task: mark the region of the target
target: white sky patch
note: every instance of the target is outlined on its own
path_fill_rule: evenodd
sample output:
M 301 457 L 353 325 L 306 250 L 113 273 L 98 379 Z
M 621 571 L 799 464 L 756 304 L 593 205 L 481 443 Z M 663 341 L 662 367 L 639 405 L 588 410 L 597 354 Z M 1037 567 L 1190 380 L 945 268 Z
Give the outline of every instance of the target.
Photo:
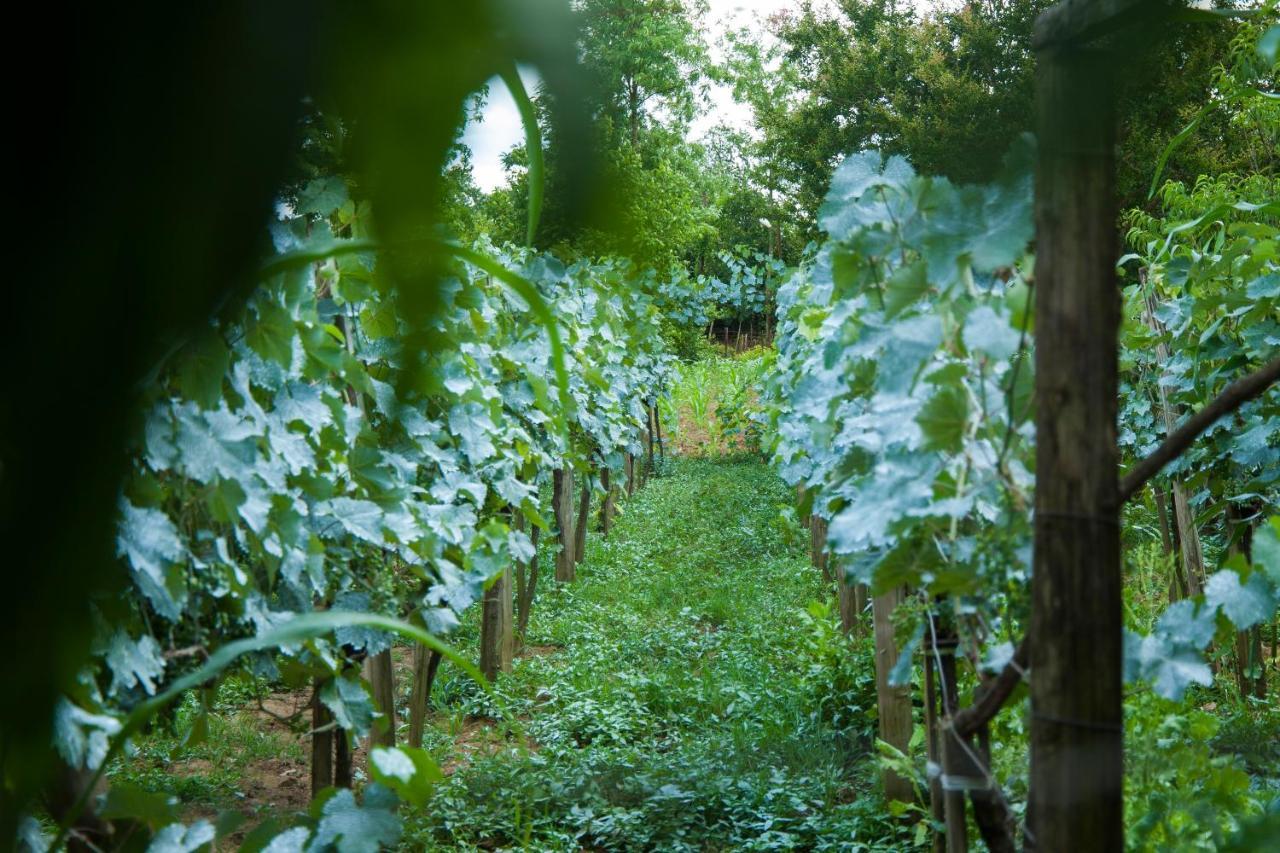
M 489 82 L 489 98 L 482 113 L 483 121 L 469 123 L 462 139 L 472 153 L 473 176 L 481 191 L 490 192 L 506 183 L 506 175 L 501 162 L 502 155 L 512 147 L 523 142 L 523 131 L 517 107 L 500 78 L 496 77 Z M 709 0 L 709 12 L 705 20 L 705 35 L 713 61 L 723 61 L 719 42 L 727 32 L 749 26 L 763 32 L 763 21 L 776 12 L 799 9 L 797 0 Z M 708 103 L 705 111 L 693 120 L 688 138 L 698 140 L 715 127 L 723 124 L 740 131 L 752 128 L 752 113 L 749 107 L 734 100 L 730 87 L 713 83 L 708 86 Z M 521 75 L 529 92 L 533 95 L 539 81 L 536 71 L 522 67 Z M 925 7 L 938 4 L 929 0 L 915 0 L 916 6 Z
M 487 193 L 507 182 L 501 159 L 502 155 L 515 145 L 524 143 L 524 131 L 518 108 L 506 85 L 500 77 L 495 76 L 488 81 L 489 94 L 479 122 L 471 121 L 466 127 L 462 141 L 472 152 L 473 176 L 480 189 Z M 534 97 L 541 79 L 536 70 L 520 65 L 519 72 L 529 96 Z

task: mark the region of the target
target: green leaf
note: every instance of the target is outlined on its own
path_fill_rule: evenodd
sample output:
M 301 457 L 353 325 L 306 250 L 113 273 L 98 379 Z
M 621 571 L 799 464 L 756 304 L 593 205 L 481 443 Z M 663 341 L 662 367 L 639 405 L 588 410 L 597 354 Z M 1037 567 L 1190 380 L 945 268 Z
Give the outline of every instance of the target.
M 1007 317 L 1000 315 L 991 306 L 983 305 L 970 312 L 964 321 L 963 340 L 968 351 L 980 351 L 997 360 L 1009 359 L 1018 349 L 1020 338 L 1019 332 L 1012 328 Z
M 262 358 L 274 362 L 286 368 L 290 366 L 292 360 L 295 331 L 293 320 L 287 309 L 268 295 L 264 293 L 254 304 L 256 319 L 247 326 L 245 333 L 245 342 Z
M 1143 637 L 1127 630 L 1125 641 L 1125 668 L 1126 680 L 1150 681 L 1156 693 L 1172 700 L 1180 700 L 1188 687 L 1193 684 L 1208 686 L 1213 683 L 1213 674 L 1198 650 L 1172 642 L 1166 637 L 1155 635 Z
M 1261 37 L 1257 46 L 1258 55 L 1266 62 L 1271 65 L 1275 64 L 1280 53 L 1280 25 L 1272 25 Z
M 1235 570 L 1225 569 L 1209 577 L 1205 586 L 1205 600 L 1208 605 L 1219 608 L 1241 632 L 1268 619 L 1274 612 L 1276 603 L 1270 584 L 1262 573 L 1251 573 L 1245 582 L 1241 583 L 1240 576 Z
M 969 407 L 968 396 L 960 383 L 949 385 L 942 385 L 927 401 L 916 419 L 925 437 L 924 449 L 954 452 L 959 450 L 968 420 Z
M 302 214 L 311 214 L 327 217 L 349 200 L 345 180 L 340 176 L 329 176 L 313 179 L 299 193 L 297 211 Z
M 896 687 L 910 684 L 911 679 L 914 653 L 919 646 L 925 631 L 925 624 L 922 619 L 916 627 L 911 636 L 902 646 L 897 659 L 888 676 L 888 685 Z
M 929 288 L 926 262 L 921 259 L 897 268 L 885 283 L 885 317 L 893 317 L 918 300 Z
M 210 330 L 194 339 L 179 355 L 177 370 L 179 387 L 183 395 L 204 408 L 216 408 L 222 400 L 222 382 L 230 364 L 230 352 L 218 332 Z
M 331 846 L 342 853 L 376 853 L 385 847 L 390 848 L 399 840 L 401 832 L 400 821 L 393 811 L 396 803 L 396 797 L 375 782 L 365 788 L 363 805 L 357 805 L 353 792 L 348 789 L 339 790 L 323 804 L 320 820 L 307 850 L 327 850 Z
M 1253 537 L 1253 565 L 1267 576 L 1275 587 L 1280 588 L 1280 516 L 1271 516 L 1266 522 L 1259 526 Z
M 113 695 L 139 684 L 149 695 L 154 694 L 156 680 L 163 675 L 165 665 L 159 645 L 153 637 L 144 635 L 134 642 L 123 629 L 117 629 L 105 656 L 106 662 L 112 673 L 112 681 L 108 692 Z
M 420 748 L 406 747 L 391 748 L 375 747 L 369 754 L 369 768 L 373 779 L 394 791 L 403 800 L 419 807 L 424 806 L 430 797 L 436 783 L 443 780 L 443 775 L 438 766 L 426 751 Z
M 189 826 L 176 823 L 165 827 L 155 835 L 147 849 L 147 853 L 193 853 L 211 844 L 216 838 L 216 831 L 212 823 L 207 820 L 200 820 Z
M 321 688 L 319 695 L 322 702 L 333 712 L 335 720 L 342 729 L 349 731 L 357 738 L 365 737 L 371 729 L 376 714 L 372 699 L 359 678 L 352 675 L 343 674 L 332 679 Z
M 118 528 L 117 553 L 127 558 L 133 569 L 136 582 L 158 613 L 170 620 L 177 620 L 181 611 L 180 597 L 170 587 L 169 567 L 185 558 L 186 550 L 173 523 L 166 514 L 156 509 L 135 507 L 125 499 L 121 502 L 121 520 Z
M 170 823 L 179 817 L 179 804 L 177 798 L 170 795 L 151 792 L 124 781 L 117 781 L 110 786 L 104 803 L 100 812 L 101 817 L 111 820 L 123 818 L 140 822 L 155 827 Z
M 528 162 L 527 182 L 529 195 L 526 245 L 533 246 L 540 217 L 544 191 L 544 160 L 541 135 L 536 112 L 521 79 L 516 66 L 512 64 L 501 70 L 501 76 L 519 110 L 525 134 L 526 154 Z

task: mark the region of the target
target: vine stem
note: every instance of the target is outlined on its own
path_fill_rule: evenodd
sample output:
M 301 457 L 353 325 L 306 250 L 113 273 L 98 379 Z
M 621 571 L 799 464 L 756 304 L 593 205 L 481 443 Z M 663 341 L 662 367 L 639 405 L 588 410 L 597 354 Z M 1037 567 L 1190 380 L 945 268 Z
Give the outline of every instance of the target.
M 1200 435 L 1222 417 L 1235 411 L 1245 403 L 1259 396 L 1280 379 L 1280 356 L 1258 370 L 1232 383 L 1220 395 L 1167 436 L 1157 449 L 1137 463 L 1122 479 L 1119 488 L 1120 503 L 1126 502 L 1166 465 L 1186 451 Z

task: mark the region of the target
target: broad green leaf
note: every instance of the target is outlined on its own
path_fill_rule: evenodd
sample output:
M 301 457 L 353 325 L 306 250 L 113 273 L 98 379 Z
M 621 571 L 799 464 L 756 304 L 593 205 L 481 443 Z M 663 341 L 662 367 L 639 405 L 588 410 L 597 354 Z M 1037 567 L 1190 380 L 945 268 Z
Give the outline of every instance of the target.
M 1253 564 L 1256 569 L 1260 569 L 1270 580 L 1274 587 L 1280 588 L 1280 516 L 1271 516 L 1255 532 L 1253 542 Z
M 216 408 L 222 400 L 222 382 L 230 363 L 230 352 L 219 333 L 211 330 L 200 335 L 179 352 L 177 363 L 179 386 L 183 395 L 204 408 Z
M 917 301 L 929 288 L 926 263 L 922 260 L 915 261 L 898 267 L 886 282 L 884 298 L 886 317 L 892 317 Z
M 371 731 L 376 713 L 373 702 L 362 681 L 357 677 L 344 674 L 331 679 L 321 689 L 319 695 L 322 702 L 333 712 L 335 720 L 342 729 L 350 731 L 355 738 L 365 737 Z
M 153 838 L 147 849 L 147 853 L 193 853 L 210 845 L 216 839 L 216 830 L 208 820 L 200 820 L 190 825 L 172 824 L 163 828 Z
M 364 789 L 364 804 L 357 804 L 350 789 L 340 789 L 324 803 L 315 833 L 307 849 L 317 851 L 335 849 L 341 853 L 374 853 L 394 845 L 401 837 L 401 824 L 394 812 L 396 797 L 375 782 Z
M 403 800 L 419 807 L 424 806 L 429 799 L 436 783 L 442 781 L 444 777 L 436 763 L 426 751 L 420 748 L 407 747 L 391 748 L 375 747 L 369 754 L 369 768 L 373 779 L 394 791 Z
M 1000 315 L 991 306 L 983 305 L 970 312 L 964 321 L 963 340 L 967 350 L 983 352 L 995 360 L 1006 360 L 1017 352 L 1020 338 L 1019 332 L 1011 327 L 1007 317 Z
M 968 421 L 969 409 L 968 397 L 963 387 L 957 383 L 952 385 L 942 385 L 931 395 L 916 419 L 925 437 L 924 449 L 954 452 L 958 450 L 963 439 Z
M 1205 586 L 1205 600 L 1210 607 L 1218 607 L 1239 630 L 1245 630 L 1269 618 L 1275 611 L 1276 601 L 1271 587 L 1264 575 L 1260 573 L 1251 573 L 1245 582 L 1241 584 L 1240 575 L 1234 570 L 1226 569 L 1210 575 Z

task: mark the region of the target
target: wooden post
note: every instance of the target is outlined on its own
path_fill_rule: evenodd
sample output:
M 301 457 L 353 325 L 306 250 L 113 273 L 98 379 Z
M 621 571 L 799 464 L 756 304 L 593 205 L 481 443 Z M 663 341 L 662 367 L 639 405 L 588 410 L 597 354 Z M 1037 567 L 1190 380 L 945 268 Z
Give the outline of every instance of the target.
M 526 568 L 523 563 L 517 563 L 517 599 L 516 603 L 517 615 L 516 633 L 523 644 L 531 611 L 531 607 L 536 593 L 539 568 L 538 546 L 541 528 L 534 526 L 530 535 L 534 552 L 529 562 L 526 575 Z M 519 524 L 523 525 L 525 521 L 521 513 L 518 517 Z
M 968 845 L 966 810 L 966 790 L 977 781 L 978 769 L 974 766 L 964 742 L 952 730 L 946 729 L 940 739 L 943 776 L 941 783 L 944 806 L 947 853 L 967 853 Z M 941 703 L 944 716 L 949 719 L 959 710 L 957 673 L 955 655 L 957 640 L 952 631 L 938 627 L 936 639 L 926 653 L 937 657 Z
M 317 678 L 314 683 L 314 693 L 312 703 L 311 768 L 311 794 L 313 799 L 323 790 L 333 785 L 334 776 L 333 771 L 334 742 L 333 717 L 328 707 L 324 705 L 319 696 L 323 681 Z
M 500 672 L 510 672 L 512 668 L 513 650 L 513 622 L 511 586 L 511 570 L 508 566 L 485 592 L 482 605 L 479 670 L 491 683 Z
M 1242 699 L 1252 696 L 1261 699 L 1266 699 L 1266 685 L 1265 661 L 1262 651 L 1261 639 L 1262 627 L 1258 625 L 1248 630 L 1235 632 L 1235 671 L 1239 693 Z M 1229 543 L 1227 552 L 1231 555 L 1241 554 L 1247 563 L 1252 563 L 1252 525 L 1247 519 L 1248 512 L 1243 512 L 1229 501 L 1226 507 L 1224 521 L 1224 535 Z
M 635 472 L 634 455 L 629 452 L 625 454 L 624 464 L 624 468 L 626 483 L 626 495 L 629 497 L 633 496 L 635 491 Z
M 829 568 L 827 545 L 827 520 L 815 514 L 811 519 L 810 530 L 810 556 L 812 565 L 821 570 L 825 584 L 830 584 L 832 580 L 832 574 Z
M 1102 13 L 1101 6 L 1070 0 L 1041 15 L 1035 29 L 1039 160 L 1036 183 L 1036 451 L 1035 536 L 1030 647 L 1031 742 L 1027 847 L 1066 851 L 1121 850 L 1124 846 L 1122 783 L 1122 631 L 1117 430 L 1119 290 L 1114 269 L 1118 252 L 1114 179 L 1114 127 L 1111 70 L 1118 58 L 1079 47 L 1074 41 L 1083 32 L 1096 32 L 1090 16 Z
M 831 572 L 835 579 L 837 590 L 837 601 L 842 630 L 845 634 L 861 633 L 860 626 L 860 619 L 862 611 L 860 607 L 859 585 L 850 584 L 845 575 L 844 567 L 833 556 L 828 558 L 830 562 Z M 865 605 L 865 597 L 860 602 Z
M 900 587 L 873 598 L 876 683 L 880 738 L 904 753 L 908 753 L 913 727 L 910 685 L 890 686 L 888 682 L 889 673 L 897 662 L 899 650 L 895 640 L 892 618 L 893 611 L 905 599 L 905 590 Z M 886 799 L 911 802 L 915 799 L 911 781 L 887 769 L 882 777 Z
M 584 471 L 579 500 L 578 513 L 575 528 L 574 563 L 580 563 L 584 559 L 587 539 L 592 488 L 591 471 Z
M 410 703 L 410 715 L 409 746 L 421 747 L 432 685 L 441 660 L 441 654 L 419 644 L 414 647 L 414 675 L 413 688 Z
M 366 675 L 369 680 L 375 705 L 383 715 L 375 720 L 369 739 L 370 747 L 376 746 L 394 747 L 396 742 L 396 726 L 394 680 L 394 672 L 389 649 L 366 659 Z
M 607 539 L 614 511 L 615 495 L 615 489 L 611 483 L 611 473 L 609 467 L 601 467 L 601 478 L 603 494 L 600 515 L 600 524 L 603 537 Z
M 941 776 L 942 760 L 941 741 L 943 734 L 940 723 L 938 687 L 938 675 L 934 656 L 931 652 L 931 643 L 926 636 L 924 672 L 925 676 L 924 709 L 926 735 L 927 757 L 931 769 L 929 783 L 930 815 L 935 825 L 945 825 L 946 818 Z M 935 830 L 932 836 L 932 853 L 946 853 L 946 833 Z
M 660 419 L 656 404 L 650 407 L 654 429 L 654 434 L 657 444 L 659 458 L 665 461 L 665 452 L 661 426 Z
M 1191 596 L 1199 595 L 1203 589 L 1204 567 L 1203 553 L 1197 527 L 1185 487 L 1178 477 L 1170 477 L 1173 498 L 1174 514 L 1181 551 L 1182 575 Z M 1161 414 L 1167 434 L 1173 433 L 1176 428 L 1179 414 L 1170 402 L 1164 386 L 1158 378 L 1156 383 Z M 1158 334 L 1162 334 L 1164 330 L 1155 315 L 1156 305 L 1154 295 L 1149 291 L 1144 294 L 1144 317 L 1149 327 Z M 1163 341 L 1156 346 L 1156 363 L 1163 366 L 1171 356 L 1168 347 Z M 1146 282 L 1144 273 L 1141 278 L 1144 286 Z
M 334 786 L 341 788 L 352 788 L 354 783 L 351 751 L 348 733 L 341 729 L 335 729 L 334 734 L 335 755 L 334 762 Z
M 573 476 L 571 468 L 565 467 L 553 471 L 553 495 L 554 513 L 558 528 L 558 541 L 560 549 L 556 556 L 555 575 L 556 582 L 572 582 L 576 576 L 573 495 Z

